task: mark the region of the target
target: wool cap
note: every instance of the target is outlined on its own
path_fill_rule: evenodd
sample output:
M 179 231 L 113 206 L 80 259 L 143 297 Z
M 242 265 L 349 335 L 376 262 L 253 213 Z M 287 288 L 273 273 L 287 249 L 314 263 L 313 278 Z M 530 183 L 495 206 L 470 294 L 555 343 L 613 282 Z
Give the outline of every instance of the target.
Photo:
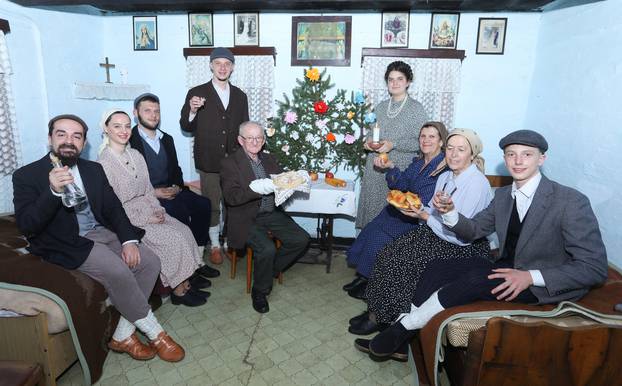
M 445 147 L 448 134 L 448 132 L 445 125 L 441 122 L 437 121 L 430 121 L 423 124 L 421 128 L 428 127 L 432 127 L 436 128 L 439 133 L 441 139 L 443 143 L 443 147 Z
M 79 117 L 73 114 L 62 114 L 56 116 L 51 119 L 50 120 L 48 124 L 49 134 L 51 136 L 53 130 L 53 126 L 55 122 L 60 121 L 58 120 L 66 119 L 74 121 L 78 123 L 83 127 L 84 131 L 84 135 L 85 137 L 88 131 L 88 127 L 86 123 Z
M 538 148 L 544 154 L 548 149 L 548 144 L 545 138 L 540 134 L 534 131 L 530 130 L 519 130 L 511 133 L 502 138 L 499 143 L 499 147 L 503 149 L 507 146 L 513 144 L 518 144 Z
M 217 47 L 212 50 L 210 57 L 210 62 L 218 58 L 225 58 L 229 60 L 233 63 L 235 63 L 235 58 L 232 52 L 228 49 L 224 47 Z
M 139 104 L 144 100 L 149 98 L 150 99 L 154 99 L 159 105 L 160 101 L 158 96 L 152 93 L 143 93 L 134 99 L 134 108 L 137 109 Z

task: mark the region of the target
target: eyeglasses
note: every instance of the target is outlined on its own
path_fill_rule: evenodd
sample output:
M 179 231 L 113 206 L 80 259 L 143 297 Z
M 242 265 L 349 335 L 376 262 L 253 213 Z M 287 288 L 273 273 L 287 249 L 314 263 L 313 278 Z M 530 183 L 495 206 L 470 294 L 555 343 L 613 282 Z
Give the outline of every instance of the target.
M 240 135 L 240 137 L 244 139 L 247 142 L 261 142 L 264 140 L 264 136 L 256 137 L 245 137 Z

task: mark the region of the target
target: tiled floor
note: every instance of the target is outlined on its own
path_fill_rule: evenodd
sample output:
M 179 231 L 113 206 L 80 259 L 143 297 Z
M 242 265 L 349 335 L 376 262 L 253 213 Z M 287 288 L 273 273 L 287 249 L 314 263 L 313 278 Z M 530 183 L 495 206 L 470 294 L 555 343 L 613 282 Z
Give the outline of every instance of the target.
M 298 264 L 286 272 L 283 286 L 275 284 L 269 299 L 271 312 L 261 315 L 252 310 L 250 298 L 245 292 L 245 264 L 242 260 L 235 280 L 228 279 L 228 261 L 221 266 L 221 277 L 213 279 L 212 294 L 205 306 L 190 308 L 166 303 L 155 313 L 164 327 L 186 350 L 186 358 L 175 365 L 156 359 L 145 362 L 132 360 L 127 355 L 112 353 L 108 355 L 99 385 L 354 385 L 416 385 L 412 359 L 407 364 L 393 361 L 375 362 L 353 348 L 354 336 L 347 332 L 348 319 L 360 313 L 364 307 L 363 302 L 350 298 L 340 287 L 352 279 L 353 271 L 347 268 L 342 254 L 336 253 L 331 274 L 325 274 L 325 267 L 320 265 Z M 58 381 L 61 386 L 80 384 L 82 378 L 79 364 L 75 364 Z

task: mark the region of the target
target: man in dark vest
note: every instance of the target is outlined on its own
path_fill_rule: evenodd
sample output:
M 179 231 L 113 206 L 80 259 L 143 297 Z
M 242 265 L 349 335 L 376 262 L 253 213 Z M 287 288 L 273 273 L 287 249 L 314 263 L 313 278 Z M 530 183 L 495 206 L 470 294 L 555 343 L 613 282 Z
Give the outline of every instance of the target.
M 494 259 L 488 256 L 458 262 L 450 260 L 434 262 L 424 272 L 410 312 L 400 315 L 397 322 L 370 341 L 357 340 L 356 347 L 378 356 L 390 356 L 406 340 L 412 337 L 412 331 L 423 327 L 433 316 L 447 308 L 470 303 L 478 300 L 518 302 L 528 304 L 550 304 L 580 299 L 592 287 L 603 283 L 607 276 L 607 257 L 597 221 L 587 197 L 574 189 L 551 181 L 539 171 L 545 160 L 548 143 L 541 134 L 528 130 L 520 130 L 511 133 L 500 140 L 499 145 L 504 153 L 505 164 L 513 179 L 512 185 L 497 189 L 493 200 L 488 207 L 471 219 L 464 217 L 455 210 L 452 203 L 443 204 L 437 194 L 433 199 L 433 204 L 443 215 L 443 223 L 464 240 L 472 241 L 496 232 L 499 238 L 500 250 L 499 257 Z
M 148 92 L 137 97 L 134 101 L 134 115 L 139 123 L 133 127 L 130 141 L 130 145 L 144 156 L 148 168 L 150 181 L 154 188 L 157 198 L 168 214 L 185 224 L 190 228 L 198 245 L 205 246 L 208 241 L 209 221 L 211 210 L 210 200 L 191 191 L 184 184 L 183 175 L 179 165 L 173 138 L 168 134 L 160 130 L 160 107 L 159 98 L 155 95 Z M 200 275 L 208 278 L 219 276 L 219 271 L 205 265 L 197 270 Z M 195 276 L 191 279 L 191 284 L 198 287 L 204 287 L 209 286 L 209 281 Z
M 222 194 L 220 184 L 220 166 L 221 160 L 230 156 L 239 148 L 238 137 L 238 129 L 241 123 L 249 120 L 248 103 L 246 94 L 237 87 L 230 84 L 230 77 L 234 70 L 235 60 L 233 53 L 228 48 L 218 47 L 212 50 L 210 57 L 210 69 L 213 75 L 212 80 L 189 90 L 181 111 L 180 124 L 183 131 L 194 133 L 194 154 L 195 166 L 200 175 L 202 195 L 210 199 L 212 206 L 212 211 L 210 221 L 210 237 L 212 249 L 210 259 L 213 263 L 218 264 L 222 263 L 222 254 L 219 241 L 220 217 L 220 207 L 222 199 Z

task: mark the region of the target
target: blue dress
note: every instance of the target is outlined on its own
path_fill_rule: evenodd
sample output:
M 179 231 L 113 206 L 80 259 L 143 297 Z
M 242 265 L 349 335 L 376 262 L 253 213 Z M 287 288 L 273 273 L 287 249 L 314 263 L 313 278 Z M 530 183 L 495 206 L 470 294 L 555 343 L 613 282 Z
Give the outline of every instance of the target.
M 374 265 L 377 253 L 387 244 L 418 226 L 419 220 L 404 215 L 391 205 L 387 205 L 373 220 L 364 227 L 359 235 L 347 252 L 347 261 L 350 266 L 355 266 L 360 275 L 369 278 Z M 397 166 L 386 173 L 386 179 L 389 189 L 393 189 L 417 193 L 424 204 L 428 203 L 432 198 L 439 173 L 432 174 L 444 159 L 444 154 L 443 151 L 422 169 L 425 162 L 422 158 L 415 158 L 405 171 L 401 172 Z

